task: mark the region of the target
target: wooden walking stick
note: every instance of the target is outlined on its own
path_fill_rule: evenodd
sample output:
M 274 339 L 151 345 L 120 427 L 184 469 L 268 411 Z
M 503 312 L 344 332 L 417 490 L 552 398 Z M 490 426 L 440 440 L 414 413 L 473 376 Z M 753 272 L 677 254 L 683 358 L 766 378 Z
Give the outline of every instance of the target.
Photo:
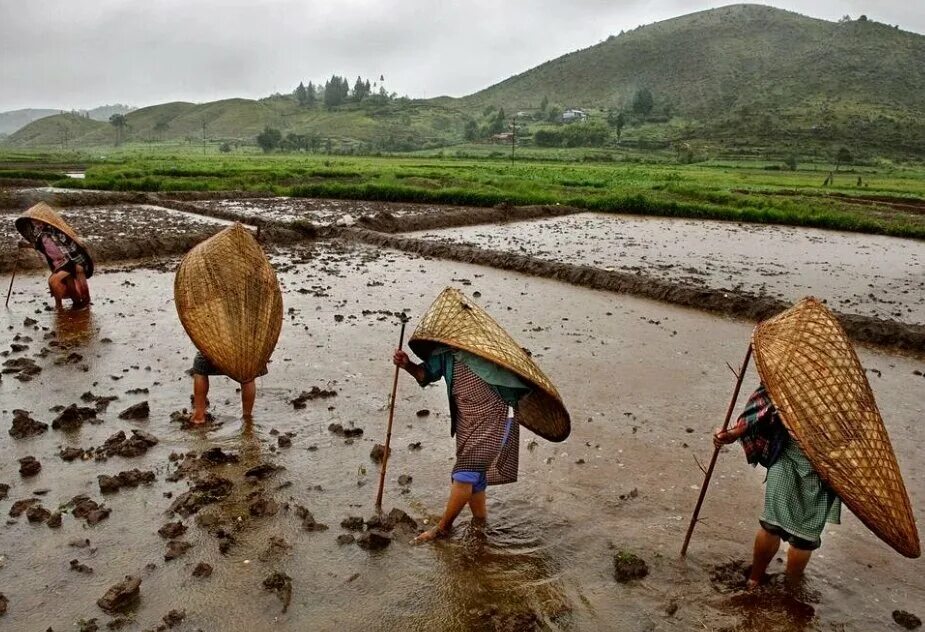
M 5 308 L 8 307 L 13 285 L 20 261 L 20 253 L 17 253 L 17 257 L 15 261 L 14 267 L 10 281 L 7 296 L 6 294 Z
M 388 421 L 384 452 L 380 473 L 378 489 L 375 504 L 377 512 L 381 512 L 382 501 L 387 465 L 389 457 L 391 435 L 394 415 L 395 401 L 400 367 L 396 365 L 395 368 L 391 395 Z M 406 322 L 404 316 L 401 322 L 400 339 L 398 347 L 400 350 L 403 346 Z
M 681 557 L 685 557 L 689 543 L 691 539 L 711 478 L 721 448 L 715 448 L 708 468 L 705 473 L 705 477 L 684 541 L 681 551 Z M 740 370 L 737 375 L 737 380 L 721 431 L 727 430 L 729 423 L 737 401 L 740 390 L 752 353 L 752 347 L 750 343 Z

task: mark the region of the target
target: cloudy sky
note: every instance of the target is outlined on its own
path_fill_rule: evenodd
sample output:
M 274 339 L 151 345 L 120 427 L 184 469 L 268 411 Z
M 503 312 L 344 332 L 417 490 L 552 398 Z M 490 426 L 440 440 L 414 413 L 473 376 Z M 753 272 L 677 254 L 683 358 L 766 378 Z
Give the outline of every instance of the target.
M 254 98 L 290 90 L 301 80 L 322 80 L 335 72 L 352 78 L 385 76 L 387 89 L 415 97 L 467 94 L 567 52 L 593 44 L 620 30 L 728 3 L 703 0 L 365 0 L 0 0 L 0 111 L 24 107 L 83 108 L 118 102 L 139 106 L 174 100 L 204 101 L 235 96 Z M 925 34 L 925 3 L 920 0 L 771 0 L 766 3 L 825 19 L 866 14 L 873 19 Z

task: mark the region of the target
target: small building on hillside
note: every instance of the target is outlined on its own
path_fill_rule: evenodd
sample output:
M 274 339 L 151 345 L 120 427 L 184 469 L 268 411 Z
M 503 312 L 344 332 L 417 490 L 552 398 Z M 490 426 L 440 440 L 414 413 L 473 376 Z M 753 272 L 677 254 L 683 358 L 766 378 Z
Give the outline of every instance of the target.
M 510 143 L 513 138 L 513 132 L 503 132 L 501 133 L 495 134 L 490 137 L 490 141 L 494 143 Z
M 569 123 L 579 121 L 585 121 L 588 117 L 588 113 L 580 109 L 566 109 L 562 114 L 561 118 L 563 123 Z

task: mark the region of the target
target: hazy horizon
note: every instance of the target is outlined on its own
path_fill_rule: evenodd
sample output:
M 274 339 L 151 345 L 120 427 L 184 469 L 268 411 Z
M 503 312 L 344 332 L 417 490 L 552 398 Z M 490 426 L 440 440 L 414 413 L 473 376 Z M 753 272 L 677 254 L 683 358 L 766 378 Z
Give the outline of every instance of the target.
M 230 98 L 261 98 L 276 92 L 288 93 L 301 81 L 323 81 L 333 74 L 377 80 L 383 74 L 387 90 L 417 98 L 467 95 L 569 52 L 595 44 L 620 31 L 706 9 L 737 3 L 670 0 L 655 7 L 644 1 L 575 0 L 571 3 L 513 0 L 500 6 L 481 0 L 440 8 L 419 0 L 388 2 L 345 0 L 337 4 L 289 0 L 202 0 L 194 3 L 164 0 L 155 3 L 117 0 L 28 3 L 0 0 L 0 111 L 28 108 L 87 109 L 120 102 L 138 107 L 173 101 L 201 102 Z M 891 0 L 883 2 L 790 0 L 763 3 L 828 21 L 865 14 L 874 21 L 898 25 L 905 30 L 925 33 L 925 3 L 918 5 Z

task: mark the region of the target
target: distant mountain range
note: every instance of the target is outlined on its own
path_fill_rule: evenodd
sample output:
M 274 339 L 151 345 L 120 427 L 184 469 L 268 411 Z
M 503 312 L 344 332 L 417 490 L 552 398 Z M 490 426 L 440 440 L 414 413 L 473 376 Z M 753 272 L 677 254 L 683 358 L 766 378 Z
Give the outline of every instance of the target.
M 32 122 L 50 116 L 71 113 L 86 116 L 93 120 L 100 121 L 107 121 L 111 115 L 116 113 L 125 114 L 134 110 L 132 106 L 119 104 L 101 106 L 90 110 L 79 110 L 71 111 L 37 108 L 29 108 L 0 112 L 0 134 L 12 134 Z
M 287 96 L 259 100 L 233 99 L 201 104 L 169 103 L 136 110 L 127 115 L 128 140 L 188 140 L 207 134 L 210 138 L 252 140 L 267 124 L 287 132 L 378 144 L 385 138 L 432 146 L 462 142 L 467 120 L 484 121 L 490 107 L 535 114 L 542 103 L 558 109 L 583 108 L 602 118 L 608 110 L 633 112 L 637 93 L 651 94 L 651 106 L 625 135 L 646 133 L 668 141 L 700 142 L 730 149 L 756 147 L 831 147 L 840 143 L 875 153 L 925 156 L 925 36 L 859 17 L 834 23 L 767 6 L 744 4 L 703 11 L 659 22 L 616 35 L 597 45 L 565 55 L 463 98 L 444 97 L 378 106 L 355 104 L 333 108 L 302 108 Z M 79 145 L 110 144 L 114 136 L 110 125 L 58 115 L 30 123 L 7 139 L 9 144 L 26 147 L 59 145 L 64 127 L 71 141 Z

